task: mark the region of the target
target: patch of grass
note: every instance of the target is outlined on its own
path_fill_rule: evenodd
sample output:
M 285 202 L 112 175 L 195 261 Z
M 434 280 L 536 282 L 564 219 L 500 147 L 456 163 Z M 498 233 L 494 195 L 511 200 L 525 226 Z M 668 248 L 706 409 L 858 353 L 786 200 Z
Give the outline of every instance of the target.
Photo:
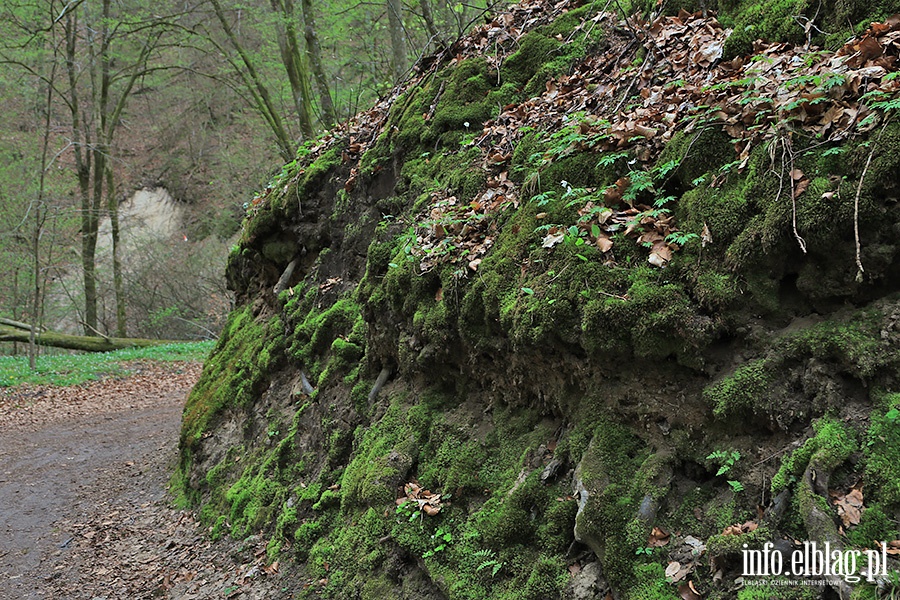
M 36 364 L 36 369 L 32 372 L 28 367 L 28 360 L 26 356 L 8 356 L 0 357 L 0 387 L 12 387 L 20 384 L 71 386 L 108 377 L 121 377 L 130 373 L 131 369 L 128 363 L 135 361 L 159 361 L 163 362 L 186 361 L 204 361 L 215 343 L 211 340 L 204 342 L 185 342 L 145 348 L 134 348 L 102 353 L 60 354 L 38 356 Z

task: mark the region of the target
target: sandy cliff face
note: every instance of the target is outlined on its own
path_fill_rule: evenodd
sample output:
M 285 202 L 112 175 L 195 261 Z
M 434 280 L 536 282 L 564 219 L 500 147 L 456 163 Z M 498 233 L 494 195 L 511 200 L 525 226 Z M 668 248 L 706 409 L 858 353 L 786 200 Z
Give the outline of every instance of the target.
M 310 597 L 362 598 L 761 597 L 850 592 L 841 577 L 822 588 L 741 587 L 742 548 L 811 539 L 849 551 L 896 539 L 898 418 L 898 162 L 896 57 L 900 48 L 900 19 L 887 19 L 825 49 L 781 43 L 807 41 L 802 29 L 744 47 L 744 10 L 621 19 L 591 4 L 523 2 L 421 65 L 411 81 L 373 109 L 307 147 L 250 204 L 240 243 L 229 258 L 228 277 L 239 303 L 186 406 L 177 485 L 185 501 L 196 503 L 214 535 L 244 536 L 264 530 L 272 557 L 304 562 Z

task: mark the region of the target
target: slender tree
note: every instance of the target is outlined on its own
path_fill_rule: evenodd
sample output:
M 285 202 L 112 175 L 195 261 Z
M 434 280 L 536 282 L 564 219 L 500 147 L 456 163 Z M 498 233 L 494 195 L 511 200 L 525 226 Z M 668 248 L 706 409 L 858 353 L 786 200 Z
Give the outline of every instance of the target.
M 278 21 L 277 30 L 277 38 L 283 66 L 290 84 L 301 133 L 307 139 L 314 137 L 314 130 L 312 120 L 312 93 L 306 55 L 301 48 L 295 25 L 295 16 L 293 0 L 270 0 L 271 7 Z
M 320 122 L 327 128 L 332 126 L 337 120 L 327 75 L 323 63 L 320 43 L 318 37 L 315 16 L 313 11 L 312 0 L 302 0 L 302 13 L 304 25 L 304 34 L 306 45 L 306 52 L 309 58 L 309 63 L 316 82 L 319 95 Z
M 231 46 L 240 58 L 240 62 L 228 59 L 231 66 L 241 79 L 254 107 L 267 123 L 275 137 L 279 152 L 286 163 L 294 159 L 296 150 L 295 144 L 284 124 L 281 113 L 273 100 L 268 87 L 257 69 L 256 64 L 234 30 L 219 0 L 209 0 L 218 21 Z M 207 31 L 204 36 L 205 40 L 211 42 L 222 55 L 228 56 L 228 51 L 212 37 Z M 289 66 L 284 67 L 289 70 Z
M 65 97 L 71 119 L 74 163 L 81 199 L 82 272 L 84 292 L 84 335 L 98 335 L 98 286 L 96 270 L 96 255 L 99 224 L 105 207 L 113 223 L 112 245 L 114 278 L 119 284 L 114 286 L 118 334 L 123 337 L 126 329 L 124 295 L 121 283 L 121 263 L 119 259 L 118 204 L 114 192 L 114 171 L 112 165 L 116 135 L 128 102 L 137 82 L 153 68 L 149 62 L 167 27 L 166 19 L 129 10 L 127 20 L 113 13 L 111 0 L 101 0 L 99 16 L 93 12 L 93 5 L 83 0 L 78 7 L 67 11 L 65 23 L 66 66 L 69 86 Z
M 406 71 L 407 65 L 407 55 L 405 38 L 402 17 L 402 0 L 387 0 L 387 9 L 391 42 L 392 56 L 391 66 L 394 83 L 398 83 Z

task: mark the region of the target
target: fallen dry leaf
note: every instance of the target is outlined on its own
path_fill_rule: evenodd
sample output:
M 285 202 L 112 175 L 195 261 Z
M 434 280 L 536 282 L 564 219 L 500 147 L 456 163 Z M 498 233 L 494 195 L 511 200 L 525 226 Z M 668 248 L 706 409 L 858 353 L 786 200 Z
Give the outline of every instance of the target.
M 702 600 L 702 596 L 698 593 L 691 582 L 686 584 L 682 584 L 678 586 L 678 593 L 682 600 Z
M 862 486 L 852 488 L 845 496 L 831 490 L 832 502 L 835 505 L 844 527 L 854 526 L 859 524 L 864 507 L 863 502 Z
M 670 538 L 670 533 L 661 528 L 656 526 L 654 526 L 648 538 L 647 543 L 647 547 L 662 547 L 668 545 Z

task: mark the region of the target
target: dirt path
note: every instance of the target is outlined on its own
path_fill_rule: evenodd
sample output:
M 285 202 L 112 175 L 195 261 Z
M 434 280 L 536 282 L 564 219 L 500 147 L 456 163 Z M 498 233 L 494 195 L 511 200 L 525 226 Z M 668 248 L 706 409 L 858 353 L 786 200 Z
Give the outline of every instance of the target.
M 290 598 L 294 591 L 291 578 L 264 566 L 265 542 L 257 537 L 242 543 L 223 541 L 213 545 L 203 534 L 191 513 L 174 509 L 165 491 L 175 457 L 183 400 L 199 374 L 198 364 L 140 365 L 135 375 L 71 388 L 17 388 L 0 393 L 0 600 L 174 598 L 178 599 L 239 598 Z

